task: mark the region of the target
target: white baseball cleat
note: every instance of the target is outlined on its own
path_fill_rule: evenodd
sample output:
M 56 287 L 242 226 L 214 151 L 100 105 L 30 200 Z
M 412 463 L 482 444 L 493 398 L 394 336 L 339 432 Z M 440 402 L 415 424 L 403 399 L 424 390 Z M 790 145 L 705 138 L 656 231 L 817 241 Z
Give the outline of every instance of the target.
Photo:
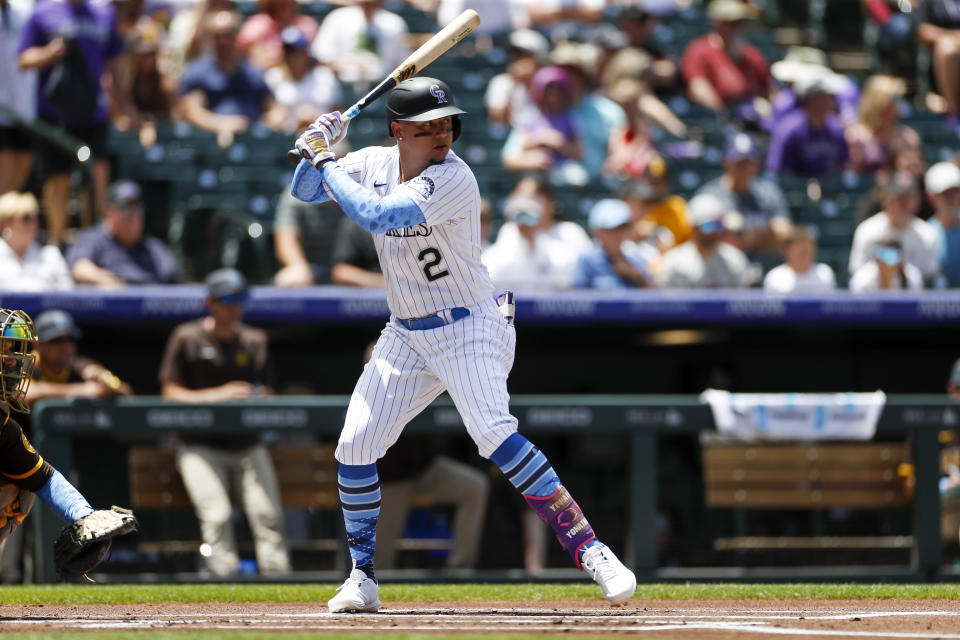
M 338 593 L 328 601 L 328 609 L 330 613 L 377 613 L 381 604 L 378 597 L 378 585 L 360 569 L 353 569 L 346 581 L 337 589 Z
M 599 543 L 584 550 L 581 557 L 581 567 L 592 575 L 593 579 L 601 588 L 605 596 L 611 604 L 620 604 L 630 599 L 636 590 L 637 583 L 634 573 L 621 563 L 614 553 L 606 545 Z

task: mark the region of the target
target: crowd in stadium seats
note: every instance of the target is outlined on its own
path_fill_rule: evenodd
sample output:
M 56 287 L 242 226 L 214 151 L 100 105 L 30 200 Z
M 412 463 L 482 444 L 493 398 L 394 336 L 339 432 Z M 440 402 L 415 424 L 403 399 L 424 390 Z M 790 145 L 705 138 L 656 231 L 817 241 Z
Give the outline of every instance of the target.
M 36 193 L 42 223 L 30 234 L 32 214 L 18 194 L 3 202 L 1 254 L 11 273 L 0 276 L 0 288 L 65 288 L 50 251 L 76 256 L 91 251 L 90 237 L 112 238 L 119 208 L 107 198 L 109 185 L 132 184 L 142 190 L 141 229 L 124 249 L 136 271 L 164 271 L 155 278 L 108 276 L 93 260 L 67 259 L 75 283 L 114 286 L 124 283 L 200 281 L 216 267 L 238 267 L 252 282 L 292 286 L 332 283 L 371 286 L 382 284 L 368 240 L 340 221 L 337 206 L 302 205 L 284 194 L 292 173 L 284 155 L 294 136 L 321 113 L 349 106 L 438 27 L 469 6 L 479 11 L 483 21 L 475 34 L 433 63 L 429 72 L 448 81 L 468 114 L 456 151 L 471 164 L 491 211 L 488 262 L 497 286 L 566 288 L 748 286 L 788 290 L 950 287 L 960 285 L 960 179 L 956 178 L 960 107 L 960 2 L 953 0 L 867 0 L 799 7 L 775 0 L 312 0 L 0 0 L 0 192 Z M 832 48 L 846 44 L 828 34 L 842 4 L 863 30 L 858 43 L 872 64 L 835 72 Z M 389 142 L 376 108 L 356 119 L 337 151 Z M 693 270 L 709 270 L 721 254 L 736 262 L 737 277 L 693 277 Z M 785 41 L 781 26 L 800 15 L 803 36 Z M 559 220 L 578 226 L 578 238 L 558 231 Z M 701 210 L 688 209 L 687 200 L 704 195 Z M 11 276 L 42 268 L 43 277 Z M 117 218 L 136 223 L 136 213 Z

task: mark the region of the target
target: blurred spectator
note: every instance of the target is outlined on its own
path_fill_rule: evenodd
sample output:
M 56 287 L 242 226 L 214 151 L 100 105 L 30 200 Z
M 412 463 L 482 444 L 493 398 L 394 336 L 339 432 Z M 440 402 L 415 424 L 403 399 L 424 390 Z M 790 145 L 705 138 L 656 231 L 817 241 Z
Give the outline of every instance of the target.
M 279 105 L 284 109 L 283 131 L 293 134 L 304 129 L 321 114 L 342 109 L 343 97 L 340 86 L 333 72 L 326 66 L 318 63 L 310 52 L 310 43 L 297 27 L 290 26 L 283 30 L 282 63 L 266 71 L 265 80 Z
M 528 12 L 531 25 L 538 27 L 546 27 L 551 31 L 555 31 L 563 35 L 569 35 L 583 24 L 598 22 L 604 18 L 606 0 L 525 0 L 526 8 Z
M 914 20 L 917 25 L 916 34 L 919 44 L 930 49 L 932 53 L 932 70 L 933 90 L 944 99 L 948 126 L 955 129 L 960 125 L 960 59 L 960 2 L 956 0 L 921 0 L 913 10 Z
M 18 63 L 18 51 L 20 35 L 30 15 L 33 4 L 30 0 L 0 0 L 0 89 L 0 194 L 21 189 L 30 172 L 33 160 L 32 140 L 29 131 L 18 124 L 13 116 L 27 124 L 36 119 L 36 71 L 21 69 Z
M 499 231 L 496 239 L 481 256 L 496 287 L 523 290 L 544 290 L 568 288 L 573 285 L 574 270 L 579 256 L 591 246 L 589 237 L 582 227 L 572 222 L 555 220 L 555 198 L 543 180 L 527 177 L 519 182 L 504 206 L 505 222 Z
M 752 6 L 739 0 L 712 0 L 706 11 L 714 29 L 709 33 L 692 41 L 684 51 L 681 66 L 688 93 L 693 101 L 713 111 L 731 113 L 742 120 L 753 121 L 769 116 L 773 85 L 767 60 L 757 48 L 747 42 L 743 34 L 747 22 L 757 16 Z
M 904 145 L 919 148 L 921 141 L 916 131 L 909 127 L 900 123 L 898 101 L 905 91 L 904 80 L 890 76 L 876 75 L 870 77 L 866 82 L 861 96 L 859 121 L 849 126 L 846 131 L 846 137 L 848 142 L 851 166 L 855 171 L 874 173 L 883 167 L 892 150 L 899 145 Z
M 237 574 L 240 564 L 232 523 L 231 486 L 238 488 L 255 544 L 255 552 L 259 571 L 265 575 L 290 572 L 290 563 L 283 532 L 283 518 L 278 485 L 272 459 L 256 430 L 248 428 L 233 434 L 220 435 L 178 434 L 176 462 L 198 518 L 204 544 L 208 545 L 207 568 L 217 576 Z M 212 403 L 273 394 L 274 377 L 266 332 L 241 323 L 249 287 L 242 275 L 234 269 L 219 269 L 206 277 L 207 297 L 204 303 L 210 315 L 180 325 L 174 329 L 165 349 L 159 375 L 163 397 L 175 401 Z
M 618 196 L 631 207 L 633 223 L 644 227 L 652 225 L 659 240 L 657 245 L 661 252 L 690 239 L 692 235 L 691 227 L 686 217 L 686 202 L 681 196 L 669 194 L 665 197 L 660 194 L 649 177 L 642 177 L 622 184 Z
M 108 192 L 101 225 L 81 231 L 67 252 L 66 259 L 74 279 L 79 284 L 92 284 L 104 287 L 117 287 L 126 284 L 168 284 L 180 282 L 181 276 L 171 252 L 160 240 L 144 234 L 144 217 L 139 188 L 134 182 L 120 181 L 111 185 Z
M 571 82 L 565 71 L 556 65 L 540 68 L 533 76 L 530 93 L 538 108 L 538 114 L 528 114 L 510 134 L 502 151 L 503 164 L 508 170 L 517 171 L 539 170 L 560 172 L 569 171 L 564 165 L 571 163 L 579 164 L 583 154 L 577 128 L 574 124 L 571 110 L 572 106 Z
M 77 342 L 83 335 L 68 312 L 57 309 L 51 309 L 38 314 L 35 323 L 38 341 L 35 345 L 38 361 L 33 374 L 34 380 L 27 392 L 26 401 L 31 406 L 39 400 L 52 397 L 67 398 L 102 398 L 133 395 L 130 385 L 99 363 L 87 357 L 78 355 Z
M 110 0 L 108 4 L 113 7 L 114 13 L 114 20 L 117 31 L 122 41 L 128 42 L 137 28 L 138 22 L 141 18 L 143 11 L 145 0 Z
M 674 113 L 669 106 L 658 98 L 650 89 L 648 84 L 650 59 L 648 54 L 637 48 L 630 47 L 617 51 L 611 58 L 600 76 L 603 85 L 602 89 L 608 97 L 620 106 L 629 122 L 631 111 L 658 125 L 675 137 L 682 138 L 687 136 L 686 126 Z M 625 104 L 624 99 L 629 98 L 617 85 L 628 86 L 634 84 L 639 91 L 633 106 Z
M 528 29 L 521 29 L 510 34 L 508 44 L 508 63 L 506 71 L 495 76 L 491 79 L 484 96 L 484 102 L 489 120 L 515 126 L 520 122 L 524 113 L 537 108 L 530 95 L 530 87 L 533 76 L 549 50 L 549 44 L 545 37 L 535 31 Z
M 94 160 L 92 171 L 93 183 L 92 212 L 100 212 L 109 176 L 106 144 L 107 130 L 107 104 L 117 104 L 124 113 L 129 112 L 129 101 L 120 94 L 120 55 L 124 47 L 115 28 L 112 8 L 85 0 L 44 0 L 36 5 L 22 32 L 19 47 L 20 68 L 38 70 L 37 111 L 40 119 L 48 125 L 62 129 L 88 146 Z M 70 189 L 70 174 L 77 160 L 75 149 L 67 150 L 45 138 L 39 144 L 37 154 L 42 160 L 45 178 L 42 197 L 49 240 L 55 244 L 62 244 L 68 223 L 68 200 Z M 86 210 L 82 219 L 88 225 L 95 215 Z M 111 93 L 108 100 L 103 87 Z M 103 79 L 109 71 L 110 80 Z
M 623 78 L 610 87 L 609 97 L 622 107 L 627 117 L 626 123 L 615 128 L 610 137 L 608 152 L 604 167 L 604 173 L 614 176 L 620 179 L 637 178 L 645 173 L 650 162 L 659 155 L 651 134 L 651 123 L 641 110 L 640 102 L 647 89 L 637 80 Z
M 237 36 L 237 46 L 243 55 L 256 67 L 262 70 L 266 70 L 283 63 L 284 57 L 282 32 L 289 27 L 293 27 L 301 32 L 307 43 L 313 42 L 319 29 L 317 22 L 311 17 L 300 13 L 300 6 L 298 0 L 259 0 L 258 5 L 260 12 L 246 19 L 241 27 Z
M 331 279 L 333 284 L 363 287 L 384 288 L 385 283 L 372 235 L 346 216 L 341 216 L 335 235 L 332 260 Z
M 923 276 L 918 268 L 906 260 L 900 242 L 894 239 L 885 239 L 873 244 L 873 257 L 863 264 L 852 274 L 849 285 L 850 291 L 859 293 L 886 290 L 923 290 Z
M 940 483 L 942 516 L 941 521 L 941 538 L 944 542 L 952 545 L 957 543 L 960 529 L 960 435 L 956 429 L 941 430 L 938 438 L 942 446 L 940 458 L 941 462 L 941 476 Z M 960 398 L 960 358 L 953 365 L 946 386 L 947 394 L 954 400 Z
M 73 285 L 65 260 L 57 247 L 52 245 L 42 246 L 37 242 L 39 207 L 33 194 L 10 191 L 0 196 L 0 291 L 30 291 L 37 292 L 72 289 Z
M 926 173 L 925 184 L 927 198 L 933 206 L 934 213 L 927 222 L 936 234 L 936 253 L 940 262 L 941 273 L 946 279 L 946 284 L 952 287 L 960 287 L 960 168 L 952 162 L 941 162 L 933 165 Z
M 840 79 L 831 71 L 826 71 L 805 76 L 793 86 L 803 106 L 802 110 L 787 114 L 774 128 L 766 161 L 766 171 L 775 174 L 814 177 L 830 176 L 842 170 L 848 161 L 849 155 L 843 128 L 836 114 L 837 110 L 836 94 L 840 89 Z
M 174 76 L 180 77 L 188 64 L 200 57 L 211 53 L 209 39 L 206 34 L 209 18 L 215 13 L 222 10 L 233 10 L 233 0 L 195 0 L 190 6 L 179 11 L 173 16 L 169 26 L 169 36 Z
M 447 25 L 457 16 L 469 7 L 477 11 L 481 19 L 480 24 L 474 33 L 479 34 L 501 34 L 529 27 L 529 15 L 526 5 L 526 0 L 485 0 L 481 3 L 474 0 L 408 0 L 411 4 L 420 5 L 424 10 L 432 12 L 435 8 L 438 25 Z
M 827 53 L 817 48 L 802 46 L 792 46 L 788 50 L 784 58 L 771 64 L 771 73 L 774 78 L 785 86 L 776 93 L 772 102 L 773 114 L 771 124 L 766 128 L 771 128 L 785 116 L 795 110 L 801 109 L 802 105 L 794 90 L 794 85 L 802 79 L 833 71 L 829 68 Z M 837 108 L 841 122 L 845 125 L 855 122 L 859 119 L 860 92 L 857 84 L 844 75 L 834 74 L 835 83 L 837 87 Z
M 125 94 L 130 95 L 132 108 L 139 123 L 138 136 L 141 146 L 147 148 L 155 144 L 157 137 L 156 123 L 170 120 L 176 99 L 177 81 L 172 72 L 168 53 L 162 47 L 164 33 L 154 21 L 141 22 L 131 37 L 125 58 L 122 79 Z M 112 121 L 117 129 L 126 129 L 133 125 L 133 121 L 118 114 Z
M 892 175 L 898 172 L 906 172 L 913 176 L 918 183 L 922 181 L 928 166 L 921 148 L 907 143 L 902 140 L 894 143 L 890 153 L 883 165 L 875 174 L 876 184 L 854 204 L 855 219 L 859 222 L 883 210 L 886 195 L 884 187 Z M 923 202 L 917 215 L 920 219 L 927 219 L 933 213 L 928 202 Z
M 782 243 L 784 263 L 770 270 L 764 278 L 763 287 L 765 291 L 777 293 L 816 293 L 835 290 L 837 286 L 835 273 L 829 265 L 817 262 L 817 243 L 816 236 L 809 227 L 796 226 L 791 228 Z
M 913 19 L 914 5 L 918 4 L 917 0 L 861 0 L 867 17 L 864 32 L 864 41 L 874 53 L 872 63 L 881 73 L 904 77 L 913 77 L 917 71 L 916 64 L 917 55 L 916 26 Z
M 875 260 L 875 247 L 880 243 L 891 239 L 897 241 L 905 263 L 919 269 L 923 278 L 934 278 L 940 271 L 936 232 L 929 224 L 917 218 L 916 213 L 920 205 L 920 188 L 915 178 L 907 172 L 899 172 L 890 177 L 884 188 L 884 210 L 861 222 L 854 233 L 849 261 L 849 270 L 852 276 L 862 266 Z
M 628 46 L 640 49 L 651 57 L 648 79 L 651 88 L 658 93 L 674 93 L 682 88 L 682 80 L 676 60 L 662 49 L 654 42 L 653 35 L 659 23 L 656 15 L 645 4 L 636 4 L 622 8 L 618 16 L 617 24 L 626 36 Z
M 318 60 L 330 66 L 341 81 L 348 83 L 366 84 L 378 82 L 401 63 L 411 53 L 407 44 L 408 28 L 402 17 L 385 9 L 383 0 L 356 0 L 355 4 L 334 9 L 323 19 L 317 36 L 313 42 L 313 51 Z
M 254 68 L 236 49 L 237 14 L 227 11 L 220 11 L 210 16 L 207 31 L 212 42 L 213 54 L 199 59 L 189 65 L 180 81 L 180 109 L 184 118 L 194 126 L 216 133 L 218 145 L 225 148 L 232 145 L 235 134 L 245 131 L 256 121 L 261 121 L 270 128 L 280 128 L 285 111 L 278 106 L 260 71 Z
M 700 194 L 691 199 L 687 207 L 687 214 L 693 228 L 692 239 L 664 253 L 659 267 L 658 278 L 661 288 L 740 288 L 750 285 L 750 273 L 748 260 L 744 252 L 722 240 L 725 229 L 724 220 L 730 210 L 724 202 L 712 194 Z
M 724 154 L 724 174 L 703 185 L 697 193 L 710 193 L 721 199 L 730 211 L 738 211 L 743 218 L 743 225 L 738 235 L 741 249 L 750 254 L 775 251 L 791 228 L 791 218 L 786 198 L 778 185 L 772 181 L 757 175 L 761 166 L 762 154 L 758 143 L 754 137 L 746 133 L 738 133 L 731 136 L 727 143 Z
M 340 224 L 343 214 L 334 202 L 316 203 L 305 203 L 293 197 L 287 189 L 280 198 L 274 220 L 274 245 L 276 256 L 281 267 L 275 276 L 275 285 L 282 287 L 300 287 L 330 283 L 335 237 L 329 230 Z
M 550 55 L 548 60 L 553 64 L 559 66 L 567 73 L 571 85 L 572 105 L 571 115 L 582 145 L 582 163 L 587 172 L 588 179 L 595 180 L 601 176 L 608 149 L 610 138 L 615 127 L 626 124 L 626 116 L 621 107 L 595 89 L 592 83 L 596 82 L 595 51 L 591 46 L 568 41 L 558 45 Z
M 639 288 L 651 286 L 651 264 L 659 258 L 659 252 L 650 244 L 629 242 L 633 231 L 630 206 L 618 199 L 606 198 L 595 203 L 591 209 L 588 218 L 588 226 L 594 239 L 593 246 L 580 256 L 576 266 L 574 284 L 576 288 L 609 289 Z

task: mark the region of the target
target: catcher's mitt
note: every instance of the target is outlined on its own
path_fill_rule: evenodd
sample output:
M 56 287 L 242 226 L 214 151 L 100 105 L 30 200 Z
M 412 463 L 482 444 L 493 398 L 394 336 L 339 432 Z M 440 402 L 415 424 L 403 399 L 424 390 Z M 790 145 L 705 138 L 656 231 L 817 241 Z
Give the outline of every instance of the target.
M 64 577 L 83 576 L 87 581 L 94 582 L 85 574 L 100 564 L 109 550 L 114 536 L 126 534 L 137 530 L 138 523 L 131 510 L 114 506 L 109 510 L 97 510 L 77 520 L 63 529 L 54 544 L 54 563 L 59 574 Z

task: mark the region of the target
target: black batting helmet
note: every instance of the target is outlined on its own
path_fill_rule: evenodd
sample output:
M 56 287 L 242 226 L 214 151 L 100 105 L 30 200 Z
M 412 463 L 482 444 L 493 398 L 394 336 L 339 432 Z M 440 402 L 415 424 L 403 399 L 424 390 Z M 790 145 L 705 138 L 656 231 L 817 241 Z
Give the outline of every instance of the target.
M 454 95 L 449 86 L 439 79 L 421 76 L 408 79 L 400 83 L 391 91 L 386 104 L 386 111 L 388 122 L 388 134 L 393 138 L 393 133 L 390 124 L 394 121 L 424 122 L 450 116 L 453 122 L 453 141 L 459 137 L 461 130 L 459 115 L 467 113 L 455 105 Z

